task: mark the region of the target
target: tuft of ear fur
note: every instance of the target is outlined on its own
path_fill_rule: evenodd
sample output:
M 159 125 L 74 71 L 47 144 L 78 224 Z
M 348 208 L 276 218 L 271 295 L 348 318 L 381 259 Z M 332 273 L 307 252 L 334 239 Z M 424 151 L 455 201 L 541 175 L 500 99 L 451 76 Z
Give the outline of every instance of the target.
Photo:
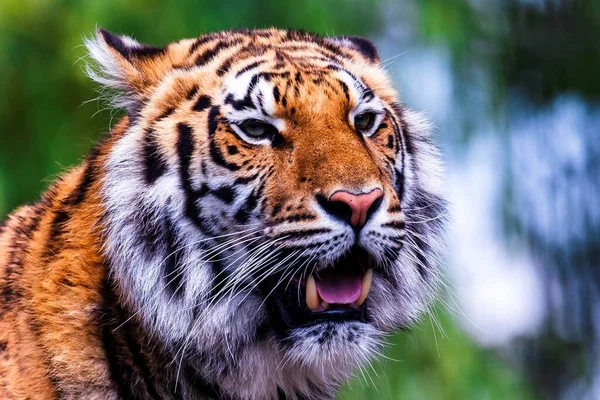
M 345 47 L 355 51 L 359 53 L 371 63 L 380 63 L 380 57 L 378 51 L 376 47 L 372 42 L 365 38 L 357 36 L 342 36 L 329 39 L 339 46 Z
M 96 31 L 96 36 L 90 39 L 84 39 L 91 59 L 85 66 L 86 73 L 90 78 L 101 85 L 100 96 L 107 99 L 110 106 L 117 108 L 125 108 L 134 115 L 138 103 L 143 97 L 149 87 L 156 84 L 165 71 L 165 49 L 142 44 L 130 37 L 117 35 L 100 28 Z

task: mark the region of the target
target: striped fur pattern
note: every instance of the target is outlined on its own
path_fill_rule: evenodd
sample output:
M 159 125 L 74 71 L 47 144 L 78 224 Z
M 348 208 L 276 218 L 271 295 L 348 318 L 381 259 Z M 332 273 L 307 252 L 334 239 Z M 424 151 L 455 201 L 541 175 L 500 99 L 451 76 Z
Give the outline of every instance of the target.
M 157 48 L 100 30 L 87 44 L 90 54 L 89 72 L 113 106 L 127 109 L 127 114 L 80 165 L 65 173 L 37 202 L 14 211 L 0 229 L 0 397 L 8 399 L 35 398 L 171 398 L 312 399 L 331 398 L 360 365 L 376 356 L 387 333 L 410 326 L 427 308 L 438 280 L 437 263 L 442 244 L 444 206 L 439 155 L 430 138 L 430 125 L 423 116 L 400 105 L 373 44 L 358 37 L 325 38 L 303 32 L 270 29 L 219 32 Z M 377 267 L 366 306 L 366 321 L 326 322 L 290 329 L 278 322 L 270 294 L 282 287 L 300 293 L 291 280 L 332 264 L 357 243 L 368 252 Z M 375 187 L 384 191 L 382 204 L 359 232 L 325 212 L 316 199 L 342 189 L 362 193 Z M 368 132 L 356 132 L 352 118 L 366 110 L 376 113 L 375 123 Z M 242 128 L 246 120 L 259 120 L 273 127 L 269 135 L 255 137 Z

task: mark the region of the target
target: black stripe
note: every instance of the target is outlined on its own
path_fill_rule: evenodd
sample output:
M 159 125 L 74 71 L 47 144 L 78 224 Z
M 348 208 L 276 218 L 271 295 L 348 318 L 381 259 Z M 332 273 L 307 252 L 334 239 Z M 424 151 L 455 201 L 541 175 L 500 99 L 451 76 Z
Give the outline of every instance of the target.
M 147 129 L 142 150 L 144 162 L 144 174 L 146 183 L 150 185 L 154 184 L 158 178 L 160 178 L 167 171 L 167 165 L 166 161 L 159 150 L 154 130 Z
M 245 185 L 255 180 L 259 177 L 260 173 L 257 173 L 247 177 L 239 177 L 234 181 L 234 185 Z
M 94 169 L 91 161 L 88 161 L 80 181 L 78 185 L 75 189 L 63 202 L 64 205 L 69 206 L 76 206 L 84 201 L 91 186 L 94 181 L 95 176 Z
M 0 319 L 5 313 L 9 311 L 17 300 L 22 297 L 22 290 L 18 282 L 22 272 L 22 266 L 24 258 L 28 253 L 31 242 L 30 240 L 33 234 L 38 228 L 43 209 L 37 204 L 32 212 L 35 213 L 28 219 L 24 218 L 20 218 L 15 222 L 19 224 L 13 229 L 14 236 L 9 247 L 10 251 L 8 253 L 9 259 L 5 266 L 2 278 L 3 283 L 0 287 Z
M 236 77 L 238 77 L 244 73 L 259 66 L 260 65 L 266 62 L 265 60 L 258 60 L 256 61 L 251 63 L 241 69 L 236 73 Z
M 381 225 L 383 227 L 387 227 L 401 230 L 404 229 L 405 225 L 405 223 L 400 221 L 390 221 L 392 222 L 388 222 Z
M 277 388 L 277 399 L 280 400 L 287 400 L 288 398 L 285 392 L 282 388 L 278 387 Z
M 211 234 L 210 227 L 201 217 L 201 211 L 196 202 L 198 198 L 202 193 L 202 187 L 198 193 L 193 190 L 190 179 L 190 168 L 192 156 L 195 148 L 195 144 L 193 139 L 191 126 L 184 123 L 178 123 L 177 127 L 178 133 L 177 151 L 179 160 L 179 173 L 182 186 L 185 192 L 186 197 L 185 214 L 204 234 Z
M 187 97 L 186 95 L 187 100 L 191 100 L 197 94 L 198 90 L 199 90 L 198 85 L 193 85 L 191 89 L 188 92 Z
M 283 205 L 280 203 L 278 203 L 274 205 L 271 212 L 271 217 L 275 217 L 281 210 Z
M 219 107 L 217 106 L 213 106 L 215 107 L 212 107 L 208 115 L 209 138 L 213 138 L 218 128 L 219 120 Z
M 177 126 L 178 133 L 177 150 L 179 161 L 179 172 L 181 183 L 186 195 L 186 215 L 199 226 L 199 211 L 195 202 L 196 196 L 191 185 L 189 167 L 190 169 L 191 160 L 195 147 L 192 135 L 192 128 L 188 125 L 184 123 L 178 123 Z
M 114 292 L 111 279 L 105 277 L 99 289 L 103 299 L 103 305 L 97 314 L 98 326 L 102 343 L 109 369 L 111 380 L 115 383 L 121 399 L 146 399 L 151 398 L 157 400 L 161 398 L 157 390 L 158 377 L 152 373 L 148 359 L 139 338 L 140 330 L 134 319 L 128 318 L 128 314 L 119 301 L 119 296 Z
M 195 111 L 199 112 L 204 110 L 211 106 L 211 100 L 209 96 L 203 95 L 198 98 L 198 99 L 195 103 L 192 109 Z
M 338 79 L 338 81 L 346 98 L 347 101 L 350 102 L 350 98 L 349 89 L 346 83 L 341 80 Z
M 66 222 L 70 219 L 70 215 L 68 211 L 61 205 L 55 212 L 53 218 L 51 222 L 49 233 L 47 239 L 45 248 L 42 256 L 43 258 L 52 257 L 57 254 L 64 244 L 61 240 L 61 236 L 65 233 L 65 226 Z
M 222 63 L 217 70 L 217 76 L 222 76 L 226 74 L 230 69 L 232 64 L 238 56 L 240 55 L 236 53 L 234 56 L 229 58 Z
M 395 148 L 394 147 L 394 136 L 390 134 L 391 135 L 388 135 L 387 147 L 391 149 Z
M 31 208 L 32 215 L 23 216 L 17 215 L 10 220 L 15 224 L 12 232 L 14 236 L 11 241 L 8 253 L 9 259 L 4 268 L 4 276 L 0 277 L 1 284 L 0 287 L 0 321 L 6 313 L 12 310 L 16 303 L 23 295 L 23 290 L 20 284 L 23 268 L 23 261 L 29 250 L 32 235 L 37 230 L 44 209 L 39 203 Z M 48 377 L 54 393 L 55 398 L 60 398 L 63 394 L 58 386 L 58 382 L 51 367 L 50 357 L 44 352 L 42 361 L 48 373 Z M 25 320 L 30 326 L 33 333 L 39 338 L 41 334 L 41 325 L 33 314 Z
M 167 245 L 166 252 L 164 275 L 165 283 L 166 288 L 170 294 L 179 297 L 183 296 L 185 286 L 182 259 L 182 250 L 172 222 L 167 218 L 165 222 L 165 241 Z
M 139 215 L 139 223 L 137 226 L 138 233 L 137 234 L 137 239 L 138 243 L 146 248 L 151 256 L 155 254 L 158 249 L 159 244 L 162 243 L 163 235 L 163 225 L 161 216 L 154 211 L 148 209 Z
M 191 160 L 195 147 L 192 135 L 192 130 L 191 126 L 184 123 L 177 123 L 178 135 L 177 149 L 180 165 L 179 167 L 181 180 L 183 185 L 191 189 L 191 184 L 189 180 L 189 171 Z
M 208 63 L 214 59 L 222 50 L 229 47 L 230 43 L 224 41 L 220 41 L 222 42 L 217 43 L 213 48 L 209 49 L 202 53 L 196 58 L 195 63 L 196 66 L 202 66 Z
M 209 42 L 209 41 L 216 40 L 217 38 L 215 34 L 208 34 L 200 37 L 196 39 L 192 45 L 190 47 L 189 52 L 190 56 L 192 54 L 202 45 Z
M 152 380 L 152 374 L 147 361 L 143 354 L 141 346 L 134 338 L 130 329 L 124 328 L 123 333 L 126 344 L 132 356 L 134 364 L 138 367 L 141 376 L 143 380 L 149 395 L 155 400 L 159 400 L 161 399 Z
M 442 230 L 445 224 L 445 218 L 441 215 L 445 212 L 446 206 L 446 202 L 437 196 L 420 189 L 407 207 L 407 221 L 405 225 L 407 234 L 412 238 L 416 247 L 420 251 L 413 251 L 419 262 L 418 271 L 423 279 L 427 280 L 430 267 L 428 260 L 425 255 L 431 251 L 430 245 L 421 238 L 437 233 Z M 416 219 L 410 214 L 416 214 L 420 219 L 429 220 L 426 224 L 420 223 L 408 222 Z M 420 210 L 412 212 L 408 210 Z
M 235 213 L 234 218 L 238 223 L 243 224 L 247 223 L 252 212 L 256 207 L 258 203 L 258 198 L 255 192 L 254 192 L 249 195 L 244 204 L 239 210 Z
M 231 187 L 223 186 L 218 189 L 211 191 L 211 193 L 227 204 L 231 204 L 235 199 L 235 192 Z
M 140 44 L 133 46 L 126 44 L 122 37 L 111 33 L 103 29 L 99 29 L 98 31 L 109 46 L 118 51 L 121 55 L 127 59 L 129 59 L 134 56 L 142 58 L 165 54 L 165 48 L 158 48 L 146 45 L 140 45 Z
M 229 104 L 233 106 L 235 110 L 240 111 L 246 109 L 252 109 L 252 110 L 256 109 L 256 108 L 255 104 L 251 101 L 250 96 L 245 96 L 242 100 L 238 100 L 234 99 L 232 94 L 228 94 L 225 99 L 225 104 Z
M 369 101 L 373 99 L 375 97 L 374 94 L 370 88 L 365 87 L 364 89 L 363 87 L 363 92 L 361 95 L 361 100 L 364 101 Z
M 117 342 L 117 338 L 113 335 L 113 329 L 115 324 L 112 318 L 113 313 L 111 307 L 116 301 L 115 296 L 110 287 L 110 283 L 105 281 L 101 289 L 104 299 L 104 309 L 100 316 L 99 324 L 100 336 L 102 344 L 108 365 L 111 379 L 115 384 L 118 392 L 121 399 L 135 399 L 132 382 L 131 369 L 125 367 L 119 358 L 119 346 Z
M 210 110 L 208 117 L 209 139 L 209 153 L 212 159 L 216 164 L 226 168 L 233 171 L 236 171 L 240 169 L 240 166 L 234 163 L 230 162 L 225 159 L 223 154 L 217 145 L 215 141 L 215 134 L 218 127 L 219 121 L 219 106 L 213 106 Z
M 281 97 L 279 89 L 277 86 L 274 86 L 273 89 L 273 93 L 274 99 L 278 104 L 280 101 Z
M 391 107 L 396 116 L 392 115 L 392 119 L 394 126 L 396 132 L 401 146 L 406 147 L 402 149 L 411 155 L 414 154 L 414 147 L 411 141 L 410 134 L 408 131 L 408 126 L 404 118 L 404 111 L 402 107 L 399 103 L 392 103 Z M 396 119 L 397 117 L 400 121 L 400 124 Z M 403 135 L 404 131 L 407 133 Z M 404 139 L 405 143 L 401 140 Z
M 403 144 L 402 138 L 407 136 L 402 136 L 402 132 L 400 127 L 396 120 L 395 116 L 390 112 L 388 111 L 389 116 L 392 123 L 398 145 L 396 149 L 396 154 L 401 153 L 401 166 L 399 172 L 396 168 L 394 187 L 400 201 L 401 202 L 404 196 L 405 176 L 405 164 L 406 158 L 404 153 L 405 147 Z M 401 108 L 396 104 L 394 104 L 392 109 L 396 112 L 402 112 Z
M 71 217 L 70 212 L 72 208 L 77 206 L 84 201 L 95 177 L 94 170 L 92 163 L 95 153 L 92 153 L 79 182 L 75 189 L 64 199 L 59 204 L 52 219 L 43 257 L 49 257 L 55 255 L 64 244 L 61 241 L 61 237 L 65 232 L 67 222 Z
M 272 220 L 271 223 L 273 225 L 282 223 L 286 222 L 290 223 L 293 222 L 308 221 L 315 220 L 316 216 L 309 214 L 297 214 L 295 215 L 290 215 Z
M 400 204 L 394 204 L 394 205 L 388 208 L 388 212 L 391 213 L 397 213 L 402 211 Z
M 246 109 L 256 109 L 256 105 L 251 101 L 251 95 L 260 77 L 261 77 L 265 74 L 259 73 L 252 77 L 246 89 L 246 93 L 243 99 L 239 100 L 235 99 L 232 94 L 228 94 L 225 99 L 225 103 L 233 106 L 238 111 Z
M 165 118 L 166 118 L 174 113 L 175 109 L 174 107 L 168 107 L 157 117 L 156 121 L 159 121 Z
M 298 239 L 311 237 L 313 236 L 331 232 L 331 229 L 325 228 L 318 229 L 294 230 L 289 230 L 279 234 L 272 236 L 271 239 L 278 239 L 282 237 L 288 237 L 291 239 Z

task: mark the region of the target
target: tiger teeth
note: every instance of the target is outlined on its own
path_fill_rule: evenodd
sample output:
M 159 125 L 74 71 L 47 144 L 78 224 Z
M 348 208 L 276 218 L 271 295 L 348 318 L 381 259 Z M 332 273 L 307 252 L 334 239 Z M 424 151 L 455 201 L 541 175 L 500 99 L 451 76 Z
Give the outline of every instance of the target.
M 364 302 L 369 294 L 372 283 L 373 270 L 372 269 L 368 269 L 362 279 L 361 295 L 358 299 L 354 304 L 356 307 L 360 307 Z
M 306 287 L 306 303 L 309 309 L 313 311 L 318 311 L 320 304 L 320 300 L 318 295 L 315 281 L 314 276 L 310 275 L 307 280 Z

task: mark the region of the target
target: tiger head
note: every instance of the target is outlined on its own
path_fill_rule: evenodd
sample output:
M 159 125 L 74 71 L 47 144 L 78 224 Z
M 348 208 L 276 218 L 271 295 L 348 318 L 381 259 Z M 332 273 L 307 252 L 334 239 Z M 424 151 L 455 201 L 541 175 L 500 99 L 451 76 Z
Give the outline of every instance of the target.
M 373 43 L 358 37 L 327 38 L 303 32 L 270 29 L 218 32 L 156 48 L 101 30 L 87 45 L 94 63 L 87 67 L 89 75 L 110 93 L 113 105 L 127 110 L 127 129 L 116 139 L 106 165 L 102 196 L 105 218 L 106 255 L 113 275 L 128 306 L 153 338 L 170 350 L 177 362 L 192 365 L 208 381 L 239 397 L 258 398 L 257 393 L 318 393 L 327 395 L 377 352 L 386 333 L 411 325 L 423 312 L 430 301 L 438 274 L 435 260 L 441 247 L 444 213 L 438 153 L 429 136 L 430 125 L 421 115 L 400 105 Z M 245 376 L 252 381 L 247 386 L 238 384 Z

